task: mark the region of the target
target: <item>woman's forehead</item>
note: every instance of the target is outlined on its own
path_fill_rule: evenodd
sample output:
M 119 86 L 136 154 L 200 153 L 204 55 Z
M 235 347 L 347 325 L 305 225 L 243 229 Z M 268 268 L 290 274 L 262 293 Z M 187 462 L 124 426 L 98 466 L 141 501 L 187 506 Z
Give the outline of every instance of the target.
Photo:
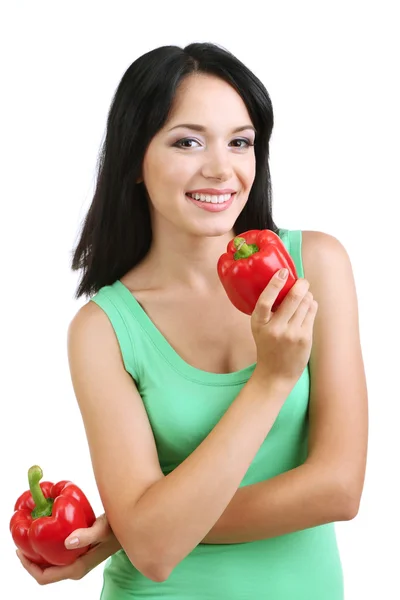
M 220 123 L 232 128 L 242 127 L 246 125 L 252 125 L 245 103 L 239 94 L 230 84 L 215 76 L 204 74 L 197 74 L 186 77 L 178 88 L 167 120 L 163 129 L 168 130 L 182 124 L 196 124 L 205 128 L 213 123 Z

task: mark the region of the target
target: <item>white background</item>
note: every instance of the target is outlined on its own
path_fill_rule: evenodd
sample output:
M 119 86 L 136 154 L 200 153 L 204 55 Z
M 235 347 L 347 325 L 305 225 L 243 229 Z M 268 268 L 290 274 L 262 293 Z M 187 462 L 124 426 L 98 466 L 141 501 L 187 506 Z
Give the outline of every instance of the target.
M 193 41 L 213 41 L 230 49 L 262 79 L 272 98 L 276 121 L 270 146 L 275 218 L 280 227 L 323 230 L 338 237 L 350 253 L 358 290 L 361 331 L 370 402 L 370 436 L 367 475 L 360 512 L 355 520 L 336 525 L 346 583 L 346 600 L 400 598 L 398 578 L 399 498 L 396 494 L 400 448 L 398 432 L 399 409 L 398 236 L 400 231 L 395 214 L 400 197 L 399 172 L 400 109 L 399 76 L 399 21 L 395 16 L 396 2 L 284 2 L 223 2 L 113 2 L 4 2 L 1 6 L 1 227 L 1 428 L 0 565 L 3 598 L 69 599 L 72 591 L 76 600 L 98 599 L 101 587 L 102 565 L 79 582 L 68 581 L 41 588 L 20 566 L 8 528 L 16 497 L 27 488 L 27 469 L 34 463 L 42 465 L 45 480 L 70 479 L 83 487 L 98 513 L 103 512 L 92 473 L 85 435 L 71 387 L 66 354 L 66 329 L 81 303 L 73 299 L 79 276 L 69 269 L 71 251 L 93 190 L 96 161 L 112 96 L 126 68 L 143 52 L 164 44 L 184 45 Z

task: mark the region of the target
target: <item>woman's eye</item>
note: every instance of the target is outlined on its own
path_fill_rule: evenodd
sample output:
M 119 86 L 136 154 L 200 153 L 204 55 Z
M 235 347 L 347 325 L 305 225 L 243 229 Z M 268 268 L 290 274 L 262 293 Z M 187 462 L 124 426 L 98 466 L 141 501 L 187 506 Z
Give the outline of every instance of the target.
M 200 142 L 193 138 L 184 138 L 178 141 L 172 145 L 182 149 L 189 149 L 194 148 L 200 145 Z M 241 138 L 237 138 L 229 143 L 234 147 L 240 149 L 245 149 L 249 147 L 254 145 L 250 140 Z
M 246 148 L 254 145 L 250 142 L 250 140 L 239 138 L 236 139 L 232 141 L 234 142 L 231 143 L 235 144 L 235 147 L 240 148 Z
M 173 145 L 180 148 L 191 148 L 196 147 L 190 144 L 193 142 L 196 144 L 200 144 L 195 139 L 191 138 L 185 138 L 178 141 Z

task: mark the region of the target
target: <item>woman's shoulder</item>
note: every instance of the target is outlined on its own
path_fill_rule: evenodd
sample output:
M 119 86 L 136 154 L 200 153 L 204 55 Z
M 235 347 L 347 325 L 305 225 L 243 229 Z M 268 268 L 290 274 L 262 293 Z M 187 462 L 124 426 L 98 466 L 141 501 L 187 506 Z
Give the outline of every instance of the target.
M 342 243 L 339 238 L 329 233 L 323 231 L 315 230 L 301 230 L 303 248 L 307 248 L 313 250 L 323 250 L 327 248 L 331 248 L 332 249 L 337 248 L 344 247 Z
M 332 234 L 326 232 L 314 230 L 305 230 L 301 232 L 302 234 L 302 256 L 305 270 L 312 273 L 316 270 L 317 274 L 321 269 L 325 269 L 331 265 L 349 262 L 349 255 L 344 245 L 340 239 Z
M 332 296 L 332 285 L 338 290 L 347 293 L 349 289 L 354 287 L 354 283 L 351 260 L 345 246 L 339 238 L 327 232 L 310 230 L 302 231 L 302 258 L 305 278 L 310 282 L 310 286 L 320 295 L 322 296 L 329 292 Z
M 72 317 L 69 323 L 67 332 L 68 342 L 72 339 L 78 338 L 80 342 L 87 340 L 91 341 L 95 340 L 99 341 L 100 336 L 103 340 L 110 335 L 110 330 L 109 321 L 103 310 L 94 302 L 90 299 L 80 307 Z

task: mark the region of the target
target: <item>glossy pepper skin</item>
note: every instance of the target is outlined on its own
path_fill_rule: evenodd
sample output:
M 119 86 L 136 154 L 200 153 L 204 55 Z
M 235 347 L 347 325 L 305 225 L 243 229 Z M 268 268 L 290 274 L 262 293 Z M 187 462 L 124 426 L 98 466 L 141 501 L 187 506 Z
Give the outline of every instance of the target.
M 237 309 L 246 314 L 251 315 L 260 295 L 274 274 L 282 268 L 287 268 L 289 272 L 288 277 L 271 310 L 275 312 L 284 298 L 298 278 L 295 265 L 280 237 L 271 230 L 249 230 L 237 236 L 228 243 L 226 252 L 220 256 L 217 265 L 217 269 L 220 280 L 231 302 Z
M 14 512 L 10 521 L 10 531 L 15 544 L 27 558 L 43 568 L 51 566 L 60 566 L 72 564 L 78 557 L 87 552 L 89 546 L 82 548 L 67 550 L 64 545 L 64 539 L 76 529 L 90 527 L 96 519 L 94 512 L 88 500 L 79 487 L 69 481 L 61 481 L 55 484 L 47 481 L 39 483 L 43 475 L 41 468 L 33 465 L 28 471 L 29 489 L 19 496 L 14 507 Z

